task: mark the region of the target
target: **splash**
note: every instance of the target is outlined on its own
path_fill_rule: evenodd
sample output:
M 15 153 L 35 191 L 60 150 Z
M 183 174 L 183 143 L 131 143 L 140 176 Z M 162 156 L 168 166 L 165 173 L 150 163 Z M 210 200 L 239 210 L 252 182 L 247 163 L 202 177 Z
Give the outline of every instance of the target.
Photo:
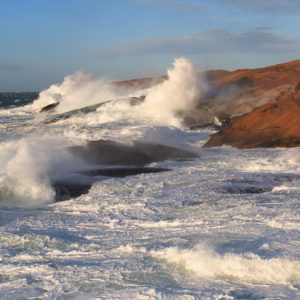
M 229 253 L 222 255 L 218 254 L 212 249 L 205 247 L 202 245 L 198 245 L 191 249 L 180 249 L 176 247 L 168 248 L 160 251 L 152 252 L 153 256 L 165 259 L 170 263 L 174 263 L 187 269 L 202 277 L 216 277 L 226 279 L 247 281 L 255 283 L 278 284 L 283 284 L 287 285 L 300 283 L 300 261 L 279 258 L 267 259 L 263 259 L 254 253 L 238 254 Z
M 187 59 L 182 57 L 175 60 L 171 69 L 167 71 L 168 76 L 166 80 L 150 88 L 135 92 L 145 96 L 145 101 L 136 105 L 131 105 L 129 101 L 114 101 L 97 109 L 97 115 L 92 116 L 88 116 L 82 121 L 88 123 L 88 125 L 118 121 L 126 121 L 133 122 L 138 121 L 149 125 L 182 127 L 182 118 L 180 115 L 181 112 L 190 111 L 205 97 L 206 93 L 209 88 L 203 73 L 201 73 L 199 67 Z
M 39 207 L 54 201 L 55 193 L 51 186 L 51 180 L 56 177 L 61 176 L 66 176 L 66 172 L 74 165 L 73 157 L 62 149 L 61 142 L 48 140 L 44 138 L 25 138 L 20 140 L 7 142 L 0 145 L 0 203 L 7 205 L 27 207 Z
M 31 107 L 36 110 L 40 110 L 44 107 L 50 104 L 59 103 L 56 109 L 57 113 L 62 113 L 68 111 L 100 103 L 104 101 L 127 97 L 133 92 L 132 89 L 120 88 L 113 86 L 106 78 L 93 78 L 92 74 L 87 74 L 79 71 L 73 74 L 66 76 L 61 84 L 56 84 L 52 85 L 47 89 L 41 92 L 38 99 L 33 103 Z
M 208 90 L 208 86 L 203 73 L 200 73 L 200 68 L 184 57 L 174 59 L 173 68 L 168 70 L 168 80 L 152 88 L 147 95 L 143 107 L 152 117 L 158 120 L 172 119 L 177 112 L 188 111 L 194 108 L 199 103 L 200 99 L 204 97 Z
M 161 82 L 161 80 L 141 80 L 149 84 L 131 85 L 114 84 L 103 78 L 95 78 L 90 74 L 86 74 L 82 72 L 77 72 L 66 77 L 61 84 L 55 84 L 40 93 L 38 98 L 30 107 L 36 111 L 40 111 L 43 108 L 51 104 L 60 103 L 55 108 L 56 113 L 63 113 L 68 111 L 106 102 L 111 99 L 111 101 L 98 109 L 98 116 L 88 117 L 84 119 L 89 125 L 110 122 L 125 120 L 136 120 L 157 125 L 163 125 L 180 127 L 182 122 L 180 113 L 193 110 L 205 97 L 209 87 L 204 74 L 200 72 L 200 68 L 184 57 L 175 59 L 172 67 L 167 72 L 167 79 Z M 144 101 L 139 101 L 135 104 L 132 104 L 132 97 L 140 97 L 145 96 Z

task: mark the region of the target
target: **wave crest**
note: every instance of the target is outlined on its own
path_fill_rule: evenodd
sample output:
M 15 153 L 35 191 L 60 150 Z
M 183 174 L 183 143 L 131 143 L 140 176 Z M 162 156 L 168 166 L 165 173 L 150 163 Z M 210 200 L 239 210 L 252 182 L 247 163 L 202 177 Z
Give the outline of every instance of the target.
M 233 279 L 247 281 L 255 283 L 276 284 L 281 284 L 288 285 L 300 283 L 300 261 L 280 258 L 264 259 L 255 254 L 251 253 L 241 254 L 227 253 L 223 255 L 216 253 L 213 249 L 207 248 L 202 245 L 198 245 L 191 249 L 180 249 L 177 247 L 173 247 L 158 251 L 152 252 L 152 256 L 165 259 L 170 263 L 174 263 L 184 267 L 188 270 L 193 272 L 199 276 L 204 277 L 217 277 L 227 279 Z

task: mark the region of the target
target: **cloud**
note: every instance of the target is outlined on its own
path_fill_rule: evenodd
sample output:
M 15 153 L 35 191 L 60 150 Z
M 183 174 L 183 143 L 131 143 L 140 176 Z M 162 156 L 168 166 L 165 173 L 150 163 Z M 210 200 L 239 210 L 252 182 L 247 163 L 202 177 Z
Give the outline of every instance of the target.
M 300 50 L 300 40 L 286 37 L 275 33 L 269 30 L 259 29 L 243 32 L 232 32 L 224 30 L 208 30 L 198 34 L 191 35 L 175 38 L 156 38 L 144 40 L 137 40 L 125 43 L 108 46 L 99 47 L 95 52 L 95 56 L 102 59 L 112 59 L 120 57 L 151 55 L 161 54 L 184 55 L 190 55 L 220 53 L 293 53 Z
M 169 9 L 176 9 L 188 11 L 204 11 L 204 8 L 200 3 L 187 1 L 176 1 L 158 0 L 132 0 L 130 1 L 139 4 L 146 4 L 154 6 L 161 7 Z
M 241 9 L 244 9 L 256 12 L 260 12 L 281 13 L 300 13 L 300 1 L 298 0 L 214 0 L 222 3 L 229 4 L 233 5 Z

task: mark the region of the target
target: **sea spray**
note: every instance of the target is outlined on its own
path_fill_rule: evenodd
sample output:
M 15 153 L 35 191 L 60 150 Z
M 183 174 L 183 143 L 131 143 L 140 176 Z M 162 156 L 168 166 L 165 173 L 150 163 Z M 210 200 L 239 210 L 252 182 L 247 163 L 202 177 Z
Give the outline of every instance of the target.
M 56 112 L 61 113 L 75 109 L 77 109 L 110 100 L 127 97 L 132 93 L 134 93 L 134 89 L 130 88 L 120 87 L 115 86 L 109 82 L 106 78 L 94 78 L 92 74 L 89 74 L 79 71 L 73 74 L 66 76 L 61 84 L 56 84 L 52 85 L 47 89 L 41 92 L 38 99 L 32 104 L 32 108 L 36 110 L 40 110 L 44 107 L 50 104 L 59 103 L 59 104 L 56 108 Z
M 172 247 L 157 251 L 152 251 L 152 256 L 165 259 L 170 263 L 174 263 L 183 267 L 201 277 L 214 277 L 232 279 L 264 284 L 283 284 L 287 285 L 298 284 L 300 283 L 300 261 L 280 258 L 263 259 L 257 255 L 252 253 L 239 254 L 231 253 L 219 254 L 209 247 L 200 244 L 191 249 L 181 249 L 177 247 Z
M 8 205 L 27 207 L 34 206 L 34 207 L 41 206 L 54 201 L 55 192 L 51 186 L 51 181 L 61 177 L 66 178 L 70 175 L 75 166 L 80 168 L 80 162 L 75 162 L 75 158 L 64 149 L 65 146 L 62 141 L 43 138 L 30 137 L 14 141 L 5 142 L 0 145 L 0 203 Z
M 125 121 L 131 123 L 136 121 L 140 121 L 151 126 L 170 126 L 181 127 L 183 122 L 179 112 L 191 111 L 194 108 L 204 99 L 209 87 L 204 74 L 200 72 L 199 67 L 187 59 L 182 57 L 174 60 L 173 68 L 168 70 L 168 76 L 166 80 L 150 88 L 134 92 L 137 95 L 145 95 L 145 100 L 137 105 L 131 105 L 129 101 L 113 101 L 97 108 L 97 114 L 84 117 L 79 117 L 78 121 L 90 125 L 103 124 L 109 122 Z M 132 94 L 126 96 L 134 96 Z
M 153 118 L 160 120 L 172 118 L 176 112 L 188 111 L 194 108 L 202 97 L 204 97 L 208 90 L 208 86 L 204 74 L 200 72 L 200 68 L 184 57 L 174 59 L 173 68 L 168 70 L 168 80 L 165 81 L 151 89 L 146 96 L 145 102 L 143 107 L 147 113 L 151 114 Z

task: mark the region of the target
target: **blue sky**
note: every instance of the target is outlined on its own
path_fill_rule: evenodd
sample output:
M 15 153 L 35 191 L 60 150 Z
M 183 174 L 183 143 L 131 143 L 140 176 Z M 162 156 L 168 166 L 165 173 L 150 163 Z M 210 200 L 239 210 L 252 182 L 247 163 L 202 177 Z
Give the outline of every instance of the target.
M 1 7 L 0 12 L 0 91 L 28 91 L 46 89 L 50 84 L 60 82 L 64 76 L 79 70 L 93 73 L 97 76 L 108 76 L 115 79 L 126 79 L 162 75 L 175 57 L 186 56 L 200 65 L 204 69 L 220 69 L 253 68 L 300 58 L 300 0 L 179 0 L 174 1 L 166 0 L 0 0 Z

